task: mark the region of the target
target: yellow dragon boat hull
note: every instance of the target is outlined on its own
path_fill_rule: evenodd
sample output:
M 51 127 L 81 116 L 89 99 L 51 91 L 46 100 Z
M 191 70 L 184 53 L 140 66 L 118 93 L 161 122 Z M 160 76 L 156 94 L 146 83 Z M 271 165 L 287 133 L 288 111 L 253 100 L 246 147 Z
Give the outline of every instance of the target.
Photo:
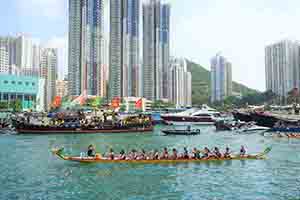
M 64 160 L 82 163 L 113 163 L 134 164 L 167 164 L 188 163 L 198 163 L 214 161 L 219 161 L 240 160 L 255 160 L 266 159 L 266 155 L 271 151 L 271 147 L 267 147 L 264 152 L 254 155 L 238 156 L 238 155 L 230 157 L 231 158 L 222 158 L 216 159 L 218 158 L 202 159 L 170 159 L 148 160 L 115 160 L 105 159 L 90 157 L 67 156 L 63 155 L 63 152 L 62 154 L 63 149 L 52 150 L 52 154 L 53 153 L 60 158 Z

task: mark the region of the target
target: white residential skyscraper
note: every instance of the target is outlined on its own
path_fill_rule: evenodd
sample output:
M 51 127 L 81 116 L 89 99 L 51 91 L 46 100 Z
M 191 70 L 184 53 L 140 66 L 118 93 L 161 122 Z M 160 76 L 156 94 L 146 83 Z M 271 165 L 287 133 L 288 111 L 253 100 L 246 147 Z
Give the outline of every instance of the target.
M 56 88 L 57 68 L 58 64 L 57 55 L 57 49 L 46 48 L 41 50 L 41 61 L 40 65 L 41 71 L 41 76 L 45 81 L 45 100 L 46 110 L 49 110 L 56 94 Z
M 146 0 L 143 5 L 143 68 L 142 72 L 143 78 L 143 96 L 151 100 L 156 100 L 161 99 L 166 96 L 167 91 L 166 87 L 162 87 L 167 80 L 167 71 L 169 59 L 169 26 L 170 8 L 168 4 L 161 4 L 161 0 Z
M 32 40 L 29 36 L 21 35 L 17 37 L 16 42 L 16 64 L 19 68 L 20 69 L 28 68 L 32 68 L 33 64 L 33 45 Z
M 217 55 L 211 59 L 211 102 L 221 101 L 225 99 L 227 97 L 232 95 L 232 67 L 231 63 L 226 60 L 223 56 Z
M 104 23 L 103 21 L 104 13 L 103 0 L 69 0 L 69 54 L 68 83 L 68 90 L 70 95 L 79 95 L 85 92 L 90 95 L 100 95 L 101 93 L 100 88 L 101 80 L 101 59 L 102 55 L 101 50 L 102 45 L 101 45 L 103 34 L 103 27 Z
M 288 92 L 295 88 L 300 88 L 300 79 L 299 81 L 300 75 L 300 43 L 295 41 L 283 40 L 283 41 L 270 45 L 265 48 L 265 59 L 266 81 L 266 89 L 272 91 L 276 94 L 282 97 L 286 96 Z
M 138 82 L 139 60 L 139 24 L 140 14 L 139 10 L 140 4 L 140 0 L 110 0 L 110 48 L 109 81 L 109 95 L 111 98 L 115 97 L 119 97 L 138 96 Z
M 40 55 L 40 46 L 38 45 L 33 45 L 33 49 L 32 60 L 32 68 L 35 69 L 39 69 L 40 65 L 40 58 L 41 60 Z
M 0 46 L 4 46 L 5 47 L 7 52 L 8 52 L 9 60 L 9 72 L 11 75 L 12 71 L 12 68 L 15 68 L 16 66 L 17 61 L 16 56 L 16 44 L 17 40 L 16 37 L 12 37 L 8 36 L 9 37 L 0 37 Z
M 168 90 L 168 96 L 170 101 L 176 105 L 176 107 L 180 107 L 191 106 L 192 104 L 191 100 L 192 92 L 192 83 L 191 74 L 187 69 L 187 64 L 185 59 L 181 59 L 173 58 L 170 62 L 170 66 L 168 74 L 169 74 L 168 82 L 167 86 Z

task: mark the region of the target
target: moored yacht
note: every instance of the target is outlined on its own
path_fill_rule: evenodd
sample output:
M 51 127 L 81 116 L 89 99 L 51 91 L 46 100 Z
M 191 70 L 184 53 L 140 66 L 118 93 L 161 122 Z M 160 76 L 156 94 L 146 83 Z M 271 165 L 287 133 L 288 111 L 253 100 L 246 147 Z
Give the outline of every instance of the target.
M 202 105 L 202 107 L 200 108 L 192 108 L 182 112 L 169 114 L 165 114 L 161 115 L 161 117 L 164 121 L 166 124 L 173 125 L 185 125 L 189 124 L 202 125 L 213 125 L 220 116 L 220 113 L 214 109 L 206 105 Z

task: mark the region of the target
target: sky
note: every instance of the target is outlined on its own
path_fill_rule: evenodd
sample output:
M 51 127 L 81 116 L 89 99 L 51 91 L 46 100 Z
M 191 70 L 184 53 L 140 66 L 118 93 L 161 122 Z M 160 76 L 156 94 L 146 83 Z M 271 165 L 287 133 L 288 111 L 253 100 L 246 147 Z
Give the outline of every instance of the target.
M 202 65 L 209 70 L 210 66 L 210 59 L 219 52 L 224 56 L 232 63 L 233 71 L 233 79 L 248 86 L 262 91 L 265 90 L 264 50 L 265 46 L 279 41 L 285 39 L 300 40 L 300 11 L 300 0 L 196 0 L 167 0 L 171 5 L 171 56 L 187 58 Z M 14 35 L 18 33 L 23 33 L 31 36 L 37 42 L 44 46 L 59 48 L 59 77 L 63 77 L 67 72 L 67 50 L 68 28 L 68 0 L 1 0 L 0 13 L 0 35 Z M 108 7 L 106 6 L 106 12 L 105 21 L 108 21 Z M 106 35 L 108 35 L 108 28 L 106 28 Z

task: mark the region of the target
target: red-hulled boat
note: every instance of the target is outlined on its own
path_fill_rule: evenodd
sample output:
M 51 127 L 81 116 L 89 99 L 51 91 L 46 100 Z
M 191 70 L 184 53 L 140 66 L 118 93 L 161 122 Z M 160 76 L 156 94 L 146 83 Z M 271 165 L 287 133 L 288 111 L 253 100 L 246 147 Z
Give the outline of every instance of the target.
M 153 126 L 137 127 L 114 127 L 94 128 L 75 128 L 69 127 L 71 128 L 61 127 L 47 127 L 37 126 L 33 127 L 27 126 L 23 126 L 25 127 L 20 127 L 16 128 L 16 132 L 20 134 L 86 134 L 107 133 L 118 133 L 139 132 L 152 132 L 153 130 Z

